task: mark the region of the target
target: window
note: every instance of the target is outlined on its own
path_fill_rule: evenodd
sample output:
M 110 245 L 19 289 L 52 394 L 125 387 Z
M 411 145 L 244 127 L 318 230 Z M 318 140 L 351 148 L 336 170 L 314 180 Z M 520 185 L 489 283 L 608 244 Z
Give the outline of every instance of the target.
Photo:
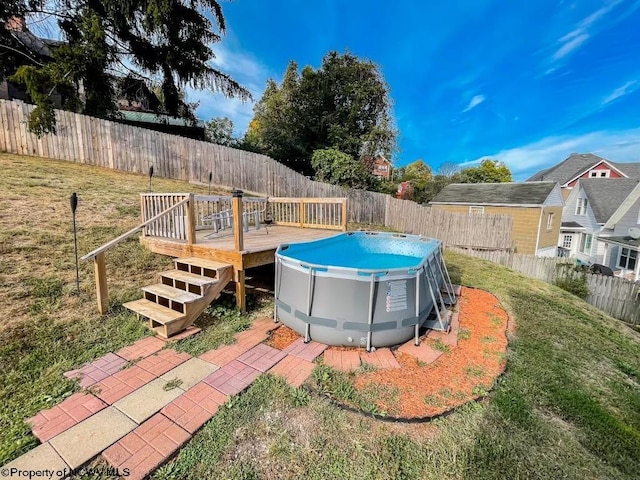
M 573 235 L 563 235 L 562 246 L 564 248 L 571 249 L 572 245 L 572 243 Z
M 608 178 L 610 174 L 610 170 L 591 170 L 589 173 L 589 177 L 592 178 L 598 178 L 596 177 L 604 178 Z
M 472 206 L 470 207 L 469 208 L 469 213 L 472 214 L 484 214 L 484 207 L 482 206 Z
M 578 198 L 577 202 L 576 211 L 576 215 L 586 215 L 587 208 L 588 204 L 588 199 L 586 198 Z
M 638 252 L 637 250 L 632 250 L 629 248 L 624 247 L 620 249 L 620 252 L 617 267 L 630 270 L 635 270 Z
M 596 171 L 591 171 L 590 170 L 589 175 L 591 178 L 596 177 L 597 177 L 598 172 Z
M 592 240 L 592 235 L 590 234 L 582 234 L 581 240 L 580 251 L 585 254 L 589 255 L 591 254 Z
M 548 214 L 547 223 L 547 230 L 552 230 L 553 227 L 554 213 L 550 213 Z

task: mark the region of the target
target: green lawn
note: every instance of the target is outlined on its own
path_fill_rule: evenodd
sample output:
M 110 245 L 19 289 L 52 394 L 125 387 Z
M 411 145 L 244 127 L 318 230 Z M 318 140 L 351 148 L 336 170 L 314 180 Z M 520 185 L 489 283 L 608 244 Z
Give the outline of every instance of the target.
M 410 479 L 415 478 L 640 479 L 640 334 L 562 290 L 480 260 L 448 253 L 446 260 L 455 281 L 492 291 L 511 314 L 518 329 L 509 344 L 507 372 L 484 402 L 469 404 L 450 415 L 427 424 L 398 424 L 383 422 L 341 410 L 326 399 L 291 388 L 269 375 L 262 376 L 243 394 L 231 400 L 181 451 L 174 460 L 155 473 L 154 478 L 209 478 Z M 75 165 L 0 155 L 2 198 L 0 202 L 0 314 L 0 465 L 37 445 L 22 419 L 59 402 L 75 390 L 74 383 L 62 379 L 62 372 L 146 335 L 145 329 L 119 305 L 137 295 L 137 289 L 168 261 L 145 251 L 133 240 L 107 255 L 112 312 L 103 318 L 95 313 L 91 265 L 82 265 L 81 294 L 74 293 L 73 246 L 68 215 L 68 195 L 75 190 L 80 194 L 81 252 L 85 252 L 137 224 L 138 193 L 146 189 L 146 178 Z M 211 308 L 201 323 L 205 333 L 199 338 L 184 341 L 177 347 L 195 354 L 230 340 L 233 333 L 246 327 L 252 315 L 268 312 L 270 305 L 254 301 L 247 317 L 239 314 L 228 304 Z M 197 190 L 179 182 L 157 181 L 156 191 Z

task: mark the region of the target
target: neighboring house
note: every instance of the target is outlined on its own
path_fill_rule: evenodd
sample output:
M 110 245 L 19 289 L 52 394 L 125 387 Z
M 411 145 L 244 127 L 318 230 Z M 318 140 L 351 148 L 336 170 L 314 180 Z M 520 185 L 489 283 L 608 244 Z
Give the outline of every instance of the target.
M 382 179 L 389 179 L 391 175 L 392 163 L 388 160 L 382 155 L 378 154 L 373 158 L 372 165 L 372 175 L 379 177 Z
M 590 153 L 584 154 L 573 153 L 566 159 L 562 162 L 547 169 L 538 172 L 528 179 L 527 182 L 538 181 L 552 181 L 560 183 L 563 193 L 563 198 L 567 198 L 572 189 L 576 186 L 578 180 L 583 179 L 597 178 L 601 179 L 618 178 L 636 178 L 640 179 L 640 163 L 615 163 L 611 161 Z
M 59 41 L 41 38 L 35 35 L 27 28 L 24 17 L 12 17 L 5 23 L 4 27 L 9 31 L 16 42 L 22 46 L 21 48 L 27 56 L 22 57 L 25 65 L 45 64 L 51 61 L 53 57 L 52 50 L 63 43 Z M 4 78 L 0 78 L 0 99 L 11 100 L 21 100 L 27 102 L 31 101 L 25 90 Z M 53 103 L 56 108 L 61 108 L 64 99 L 55 90 L 50 97 Z M 33 60 L 31 63 L 29 57 Z
M 186 119 L 151 112 L 133 111 L 119 110 L 119 117 L 110 119 L 117 122 L 149 129 L 199 140 L 205 140 L 205 125 L 203 121 L 199 120 L 194 124 Z
M 603 227 L 637 186 L 639 181 L 635 179 L 621 178 L 588 178 L 579 180 L 566 199 L 558 245 L 558 256 L 574 257 L 586 264 L 603 264 L 608 266 L 605 259 L 607 252 L 607 245 L 597 239 L 603 232 Z
M 615 275 L 634 281 L 640 280 L 640 264 L 639 260 L 640 254 L 640 238 L 637 238 L 639 233 L 636 229 L 640 228 L 640 181 L 610 217 L 604 225 L 600 236 L 598 236 L 598 241 L 604 244 L 604 252 L 603 264 L 608 266 L 613 270 Z
M 555 256 L 556 252 L 562 214 L 563 201 L 559 185 L 555 182 L 531 182 L 525 183 L 463 184 L 449 184 L 429 203 L 435 208 L 440 208 L 451 212 L 475 214 L 504 214 L 513 216 L 513 229 L 512 236 L 516 252 L 541 256 Z

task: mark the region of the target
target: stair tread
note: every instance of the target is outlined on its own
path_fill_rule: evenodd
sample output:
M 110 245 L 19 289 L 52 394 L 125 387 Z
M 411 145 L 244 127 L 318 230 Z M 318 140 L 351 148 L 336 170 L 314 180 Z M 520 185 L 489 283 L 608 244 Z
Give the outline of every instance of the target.
M 162 284 L 156 284 L 142 287 L 143 291 L 166 298 L 181 303 L 189 303 L 201 299 L 202 296 L 166 285 Z
M 208 285 L 216 282 L 216 280 L 212 278 L 190 273 L 188 272 L 177 270 L 169 270 L 171 271 L 162 272 L 161 274 L 162 276 L 194 285 L 201 286 Z
M 220 269 L 231 267 L 231 265 L 229 264 L 206 259 L 195 257 L 187 257 L 185 258 L 177 258 L 175 261 L 179 263 L 187 264 L 209 269 L 215 270 Z
M 145 299 L 141 299 L 125 303 L 123 306 L 143 316 L 162 324 L 166 324 L 181 320 L 184 318 L 184 314 Z

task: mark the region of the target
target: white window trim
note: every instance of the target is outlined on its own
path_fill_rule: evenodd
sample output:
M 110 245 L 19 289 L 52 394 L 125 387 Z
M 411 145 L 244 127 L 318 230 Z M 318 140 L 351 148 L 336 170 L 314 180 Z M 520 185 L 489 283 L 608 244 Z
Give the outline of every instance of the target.
M 547 219 L 547 231 L 549 231 L 553 229 L 554 215 L 554 213 L 549 213 Z
M 469 209 L 469 214 L 484 214 L 484 206 L 470 206 Z
M 638 212 L 637 224 L 640 224 L 640 208 Z
M 618 252 L 617 267 L 618 268 L 625 270 L 633 270 L 636 268 L 632 269 L 628 268 L 629 261 L 631 258 L 630 256 L 632 251 L 636 251 L 632 249 L 627 247 L 620 247 Z M 628 252 L 626 256 L 627 260 L 627 266 L 622 266 L 621 262 L 622 254 L 623 250 L 627 250 Z M 634 259 L 636 262 L 636 267 L 639 259 L 638 255 L 636 252 L 636 258 Z
M 587 214 L 588 200 L 586 197 L 582 198 L 582 197 L 577 199 L 575 214 L 576 215 L 584 216 Z
M 572 248 L 573 240 L 573 235 L 569 234 L 564 234 L 562 240 L 562 248 L 570 249 Z M 568 243 L 567 241 L 568 238 Z
M 581 239 L 581 243 L 579 246 L 580 252 L 586 255 L 591 255 L 591 254 L 593 247 L 593 235 L 591 234 L 582 234 L 583 236 Z M 587 251 L 583 247 L 587 245 L 587 238 L 590 237 L 589 247 Z

